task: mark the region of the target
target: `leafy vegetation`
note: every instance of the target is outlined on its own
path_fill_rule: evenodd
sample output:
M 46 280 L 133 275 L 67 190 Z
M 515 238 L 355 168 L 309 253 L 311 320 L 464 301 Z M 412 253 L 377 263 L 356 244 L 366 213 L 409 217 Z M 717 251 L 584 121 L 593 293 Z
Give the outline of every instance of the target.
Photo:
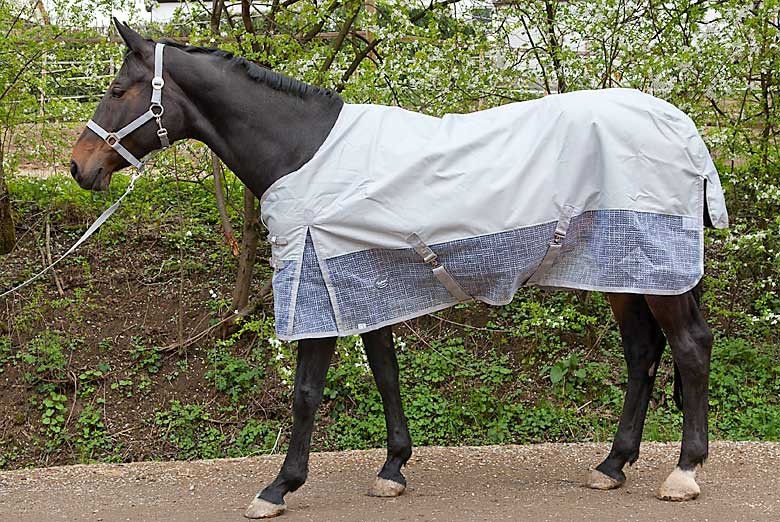
M 130 198 L 109 227 L 77 257 L 66 261 L 62 270 L 83 293 L 66 288 L 67 299 L 57 298 L 51 280 L 36 283 L 3 319 L 10 327 L 0 337 L 1 374 L 22 383 L 31 406 L 9 417 L 12 426 L 38 425 L 30 439 L 2 440 L 5 467 L 34 462 L 78 462 L 140 458 L 204 458 L 255 454 L 284 450 L 291 422 L 290 407 L 295 346 L 275 340 L 269 302 L 224 339 L 209 337 L 183 350 L 168 351 L 163 328 L 176 335 L 175 317 L 125 331 L 96 327 L 112 294 L 101 289 L 129 285 L 140 290 L 160 286 L 163 295 L 179 285 L 183 229 L 201 230 L 188 255 L 185 277 L 201 280 L 185 304 L 208 317 L 221 306 L 230 281 L 215 278 L 229 252 L 208 214 L 210 183 L 189 185 L 180 192 L 182 216 L 153 212 L 169 200 L 170 186 L 165 177 L 144 179 L 137 198 Z M 610 440 L 622 405 L 625 374 L 620 338 L 602 295 L 526 290 L 507 306 L 492 308 L 472 302 L 395 329 L 404 402 L 415 444 L 467 444 Z M 777 350 L 778 332 L 763 320 L 764 294 L 755 306 L 728 307 L 723 289 L 734 286 L 738 273 L 710 271 L 704 286 L 708 317 L 718 335 L 713 353 L 711 389 L 712 429 L 714 438 L 780 440 L 780 360 Z M 329 373 L 315 437 L 315 449 L 374 448 L 385 443 L 384 415 L 359 337 L 340 339 L 336 360 Z M 15 177 L 10 188 L 22 197 L 17 210 L 23 224 L 54 203 L 59 210 L 51 213 L 52 224 L 67 244 L 75 234 L 67 227 L 72 216 L 83 216 L 111 195 L 68 199 L 68 183 L 55 176 L 42 180 Z M 681 417 L 672 400 L 671 360 L 665 354 L 644 437 L 653 440 L 676 440 L 680 437 Z M 130 244 L 138 267 L 133 276 L 115 271 Z M 710 263 L 722 267 L 730 253 L 713 246 Z M 161 315 L 179 306 L 159 308 L 162 297 L 153 297 L 148 313 Z M 131 314 L 144 315 L 146 303 L 126 308 Z M 127 319 L 123 310 L 109 320 L 121 326 Z M 24 262 L 18 267 L 19 278 L 29 273 Z M 53 196 L 52 187 L 62 187 L 61 199 Z
M 339 90 L 347 101 L 396 104 L 433 115 L 486 108 L 553 92 L 587 88 L 632 87 L 651 92 L 684 109 L 695 120 L 719 166 L 732 222 L 730 230 L 707 232 L 704 310 L 716 334 L 711 375 L 711 430 L 714 438 L 780 440 L 780 231 L 777 136 L 780 41 L 777 24 L 778 0 L 745 3 L 738 0 L 509 2 L 463 6 L 459 3 L 377 2 L 375 11 L 358 2 L 316 3 L 304 0 L 274 4 L 274 15 L 251 16 L 253 32 L 237 19 L 214 27 L 209 12 L 194 12 L 165 27 L 145 26 L 148 35 L 186 36 L 192 44 L 219 45 L 309 82 Z M 183 143 L 163 155 L 114 217 L 73 256 L 50 275 L 2 302 L 0 309 L 0 372 L 6 385 L 0 392 L 0 467 L 155 458 L 211 458 L 283 451 L 288 437 L 295 348 L 274 338 L 272 308 L 263 299 L 226 334 L 217 323 L 232 310 L 232 278 L 239 262 L 222 234 L 209 153 L 199 144 Z M 601 295 L 526 290 L 507 306 L 492 308 L 472 302 L 396 328 L 404 404 L 415 444 L 470 444 L 610 440 L 621 409 L 626 378 L 620 341 L 607 302 Z M 63 252 L 125 188 L 129 179 L 119 173 L 105 195 L 80 190 L 67 175 L 69 149 L 121 59 L 122 47 L 88 25 L 94 15 L 79 2 L 57 2 L 57 16 L 46 24 L 33 11 L 35 2 L 0 2 L 0 84 L 5 91 L 0 99 L 0 203 L 12 203 L 13 228 L 17 246 L 0 260 L 0 292 L 38 272 L 48 252 Z M 330 372 L 314 438 L 316 450 L 383 446 L 385 435 L 381 403 L 358 338 L 342 339 Z M 678 440 L 683 419 L 673 403 L 671 360 L 666 350 L 643 436 L 650 440 Z M 225 177 L 226 219 L 240 231 L 244 214 L 241 184 L 228 172 Z M 258 261 L 250 294 L 260 296 L 271 269 Z M 336 34 L 350 23 L 344 42 L 316 34 Z M 68 62 L 56 75 L 42 72 Z M 268 257 L 267 247 L 259 246 L 258 260 Z

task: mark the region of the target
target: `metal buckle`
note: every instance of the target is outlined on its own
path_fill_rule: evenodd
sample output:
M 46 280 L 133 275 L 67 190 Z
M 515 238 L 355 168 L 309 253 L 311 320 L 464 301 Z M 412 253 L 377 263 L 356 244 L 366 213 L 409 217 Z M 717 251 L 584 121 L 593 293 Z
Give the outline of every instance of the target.
M 563 239 L 565 238 L 565 234 L 560 232 L 556 231 L 553 239 L 552 244 L 559 245 L 561 244 Z
M 149 109 L 153 116 L 154 117 L 158 119 L 164 114 L 164 109 L 162 105 L 160 104 L 154 103 L 150 105 L 150 109 Z M 159 109 L 159 113 L 155 113 L 155 109 Z
M 166 128 L 161 128 L 157 130 L 157 134 L 159 138 L 167 138 L 168 136 L 168 132 Z
M 156 90 L 160 90 L 163 88 L 164 84 L 165 83 L 163 78 L 158 76 L 157 76 L 152 79 L 151 83 L 152 87 Z
M 109 133 L 105 138 L 105 141 L 112 147 L 120 141 L 120 138 L 117 137 L 115 133 L 111 132 L 113 133 Z

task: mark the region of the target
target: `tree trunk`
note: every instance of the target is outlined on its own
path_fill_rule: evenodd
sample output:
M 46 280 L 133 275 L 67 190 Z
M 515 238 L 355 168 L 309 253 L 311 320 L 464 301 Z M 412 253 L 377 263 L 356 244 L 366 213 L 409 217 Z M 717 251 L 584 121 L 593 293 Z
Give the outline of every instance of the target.
M 254 265 L 259 241 L 259 214 L 255 196 L 249 189 L 244 188 L 244 220 L 237 278 L 234 290 L 230 312 L 240 311 L 248 304 Z
M 37 8 L 41 15 L 44 26 L 50 26 L 51 24 L 50 18 L 46 8 L 42 0 L 39 0 L 35 3 L 37 4 Z
M 6 254 L 12 251 L 16 243 L 15 228 L 11 213 L 10 199 L 10 195 L 4 180 L 0 176 L 0 254 Z
M 225 191 L 223 181 L 223 170 L 220 160 L 213 151 L 210 153 L 215 187 L 215 193 L 217 205 L 223 230 L 223 233 L 226 243 L 230 246 L 234 256 L 238 256 L 240 251 L 234 233 L 227 211 L 227 204 L 225 198 Z
M 558 39 L 555 31 L 556 25 L 556 3 L 552 0 L 545 0 L 546 24 L 546 28 L 548 35 L 548 40 L 549 46 L 557 81 L 557 92 L 562 93 L 567 91 L 567 87 L 563 65 L 561 61 L 562 53 L 562 46 Z
M 217 35 L 218 37 L 219 33 L 222 9 L 222 2 L 219 0 L 213 0 L 212 5 L 212 11 L 210 21 L 210 27 L 212 34 Z
M 235 312 L 243 312 L 248 305 L 254 268 L 259 240 L 259 209 L 256 205 L 256 199 L 254 195 L 248 188 L 244 188 L 243 226 L 240 250 L 237 245 L 233 235 L 233 231 L 227 215 L 223 189 L 221 181 L 222 171 L 221 164 L 216 156 L 212 151 L 211 156 L 214 175 L 217 200 L 224 232 L 227 242 L 231 245 L 234 255 L 239 255 L 237 274 L 233 292 L 231 307 L 221 331 L 223 337 L 228 335 L 234 325 Z M 213 34 L 218 36 L 222 13 L 225 14 L 227 22 L 232 28 L 233 24 L 229 12 L 226 8 L 223 0 L 213 0 L 210 27 Z M 242 18 L 247 33 L 255 33 L 249 10 L 250 2 L 242 2 Z M 253 47 L 257 46 L 254 39 Z
M 7 186 L 5 182 L 3 166 L 3 155 L 0 147 L 0 254 L 7 254 L 11 252 L 16 244 L 15 228 L 11 213 L 10 196 Z

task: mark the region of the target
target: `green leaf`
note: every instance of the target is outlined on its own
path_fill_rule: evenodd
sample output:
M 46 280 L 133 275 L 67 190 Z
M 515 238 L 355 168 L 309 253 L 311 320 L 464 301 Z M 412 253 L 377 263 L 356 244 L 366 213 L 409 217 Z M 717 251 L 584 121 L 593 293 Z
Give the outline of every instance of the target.
M 556 365 L 551 368 L 550 373 L 550 377 L 552 384 L 556 384 L 561 381 L 564 375 L 563 369 L 560 366 Z

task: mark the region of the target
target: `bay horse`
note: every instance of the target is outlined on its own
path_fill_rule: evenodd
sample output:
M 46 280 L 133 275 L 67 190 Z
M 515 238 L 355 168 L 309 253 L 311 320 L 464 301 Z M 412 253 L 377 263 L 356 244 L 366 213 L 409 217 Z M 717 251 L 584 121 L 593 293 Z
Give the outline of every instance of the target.
M 69 170 L 82 189 L 106 190 L 114 172 L 135 163 L 146 154 L 176 140 L 195 139 L 207 144 L 258 198 L 278 180 L 307 163 L 326 140 L 345 102 L 334 92 L 297 81 L 220 50 L 165 42 L 165 62 L 155 71 L 156 42 L 146 39 L 126 25 L 113 21 L 127 48 L 123 65 L 97 107 L 90 126 L 84 130 L 74 147 Z M 668 340 L 675 365 L 675 398 L 683 413 L 682 444 L 678 463 L 656 493 L 660 499 L 676 501 L 695 499 L 701 492 L 694 475 L 708 455 L 708 379 L 713 336 L 699 309 L 699 286 L 678 295 L 607 294 L 621 334 L 628 371 L 628 384 L 623 409 L 610 453 L 590 473 L 586 484 L 593 489 L 607 490 L 620 487 L 627 480 L 622 468 L 637 461 L 645 418 L 659 362 Z M 281 514 L 286 509 L 285 495 L 302 487 L 307 477 L 309 453 L 315 413 L 322 399 L 326 373 L 336 345 L 336 337 L 300 339 L 294 388 L 292 433 L 286 458 L 277 477 L 253 498 L 245 517 L 264 518 Z M 393 497 L 403 494 L 407 482 L 401 470 L 412 454 L 412 444 L 400 396 L 397 359 L 390 325 L 362 333 L 366 355 L 383 402 L 387 431 L 387 457 L 368 493 L 375 497 Z M 164 86 L 163 100 L 156 96 Z

